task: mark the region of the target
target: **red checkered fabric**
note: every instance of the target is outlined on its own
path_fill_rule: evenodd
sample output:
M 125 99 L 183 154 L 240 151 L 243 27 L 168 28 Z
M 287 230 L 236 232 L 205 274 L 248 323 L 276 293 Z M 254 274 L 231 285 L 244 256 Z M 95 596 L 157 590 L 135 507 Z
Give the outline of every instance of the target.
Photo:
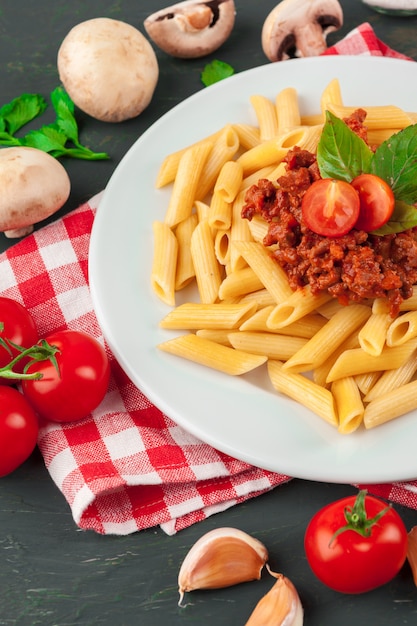
M 83 420 L 72 424 L 42 423 L 38 443 L 49 473 L 69 504 L 75 522 L 81 529 L 90 529 L 103 534 L 126 534 L 158 525 L 168 534 L 172 534 L 211 515 L 265 492 L 287 481 L 290 477 L 257 468 L 223 454 L 186 432 L 154 406 L 127 378 L 106 346 L 112 366 L 112 376 L 108 393 L 99 408 Z M 88 203 L 25 238 L 0 255 L 0 294 L 17 299 L 27 307 L 35 319 L 40 335 L 67 328 L 86 331 L 105 343 L 92 306 L 88 283 L 88 254 L 90 234 L 99 197 L 95 197 Z M 367 24 L 356 29 L 329 52 L 333 53 L 384 54 L 403 57 L 390 50 L 376 38 Z M 368 486 L 368 490 L 411 507 L 417 508 L 417 481 L 392 485 Z
M 322 55 L 345 55 L 368 56 L 381 56 L 397 58 L 408 60 L 414 60 L 409 57 L 394 50 L 389 47 L 377 37 L 371 25 L 366 22 L 354 29 L 339 42 L 325 51 Z

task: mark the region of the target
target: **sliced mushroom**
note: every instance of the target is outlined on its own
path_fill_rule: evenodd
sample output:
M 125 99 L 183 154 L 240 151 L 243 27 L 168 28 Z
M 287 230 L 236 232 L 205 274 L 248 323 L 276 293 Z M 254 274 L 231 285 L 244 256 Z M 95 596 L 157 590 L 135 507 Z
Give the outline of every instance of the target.
M 156 45 L 165 52 L 175 57 L 182 58 L 196 58 L 208 55 L 222 45 L 228 38 L 233 28 L 235 20 L 235 9 L 234 0 L 209 0 L 205 2 L 197 0 L 186 0 L 149 15 L 144 22 L 144 26 L 149 36 Z
M 326 37 L 330 32 L 340 29 L 343 23 L 343 12 L 338 0 L 282 0 L 270 13 L 265 20 L 262 31 L 262 48 L 268 59 L 273 62 L 287 59 L 293 57 L 301 57 L 318 56 L 327 49 Z

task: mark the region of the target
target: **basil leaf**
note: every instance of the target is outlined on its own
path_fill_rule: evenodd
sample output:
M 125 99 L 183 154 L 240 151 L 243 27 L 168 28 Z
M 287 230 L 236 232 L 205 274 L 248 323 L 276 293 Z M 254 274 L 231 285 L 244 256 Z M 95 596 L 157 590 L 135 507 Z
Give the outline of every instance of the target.
M 401 201 L 397 200 L 395 204 L 394 211 L 389 221 L 384 225 L 378 229 L 372 232 L 372 234 L 381 235 L 393 234 L 401 232 L 417 226 L 417 208 L 414 206 Z
M 8 131 L 12 136 L 16 132 L 23 126 L 45 111 L 47 104 L 43 97 L 37 94 L 23 94 L 0 108 L 0 116 L 4 121 Z
M 381 144 L 377 149 L 373 158 L 371 171 L 387 182 L 391 187 L 397 200 L 402 200 L 404 203 L 411 204 L 417 201 L 417 124 L 415 124 L 405 128 L 392 136 Z
M 319 167 L 320 173 L 323 178 L 333 178 L 350 182 L 358 175 L 364 172 L 369 172 L 370 166 L 373 156 L 373 152 L 361 138 L 349 128 L 345 122 L 328 111 L 326 111 L 326 121 L 324 125 L 321 137 L 318 144 L 317 153 L 317 162 Z
M 214 60 L 206 65 L 203 70 L 201 74 L 201 80 L 203 84 L 207 87 L 234 74 L 234 68 L 227 63 L 223 62 L 219 60 Z

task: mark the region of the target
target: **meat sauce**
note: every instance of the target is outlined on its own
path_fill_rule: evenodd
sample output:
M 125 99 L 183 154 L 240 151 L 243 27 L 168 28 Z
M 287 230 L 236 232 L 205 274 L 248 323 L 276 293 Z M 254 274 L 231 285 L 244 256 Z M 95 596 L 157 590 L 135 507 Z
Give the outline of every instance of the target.
M 272 246 L 271 253 L 286 273 L 292 290 L 309 284 L 313 294 L 325 291 L 345 305 L 351 302 L 362 302 L 369 299 L 382 298 L 387 300 L 391 316 L 396 315 L 402 302 L 412 295 L 412 286 L 417 283 L 417 227 L 400 233 L 380 236 L 353 229 L 347 234 L 337 238 L 331 238 L 319 235 L 308 229 L 303 222 L 301 212 L 302 198 L 309 186 L 320 177 L 315 155 L 296 147 L 289 151 L 285 159 L 286 173 L 277 180 L 278 186 L 267 179 L 261 179 L 247 191 L 241 217 L 250 220 L 257 214 L 268 222 L 268 231 L 263 242 L 265 246 Z M 357 134 L 366 140 L 366 129 L 363 124 L 365 112 L 360 110 L 345 121 Z

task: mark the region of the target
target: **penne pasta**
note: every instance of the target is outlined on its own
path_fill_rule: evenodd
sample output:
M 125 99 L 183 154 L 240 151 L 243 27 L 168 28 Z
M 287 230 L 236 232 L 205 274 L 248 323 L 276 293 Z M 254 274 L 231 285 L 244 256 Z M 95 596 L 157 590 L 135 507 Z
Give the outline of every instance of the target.
M 222 276 L 219 264 L 214 251 L 214 242 L 211 230 L 207 220 L 198 223 L 192 234 L 190 243 L 191 255 L 195 273 L 201 303 L 211 303 L 215 302 L 218 296 L 218 291 L 222 280 Z
M 219 194 L 226 202 L 230 203 L 234 201 L 241 187 L 243 179 L 243 167 L 236 161 L 232 160 L 225 162 L 220 171 L 214 186 L 213 191 L 214 195 Z
M 191 252 L 191 241 L 192 235 L 197 225 L 198 221 L 197 215 L 193 213 L 186 219 L 179 223 L 175 230 L 175 234 L 178 244 L 177 262 L 175 276 L 175 290 L 179 291 L 189 284 L 195 277 L 195 272 Z
M 387 392 L 395 389 L 411 381 L 414 375 L 417 371 L 417 353 L 413 352 L 409 358 L 399 367 L 395 369 L 384 371 L 380 376 L 373 386 L 369 389 L 364 398 L 365 402 L 370 402 Z
M 316 384 L 301 374 L 289 372 L 284 370 L 282 365 L 279 361 L 269 360 L 267 365 L 269 377 L 274 388 L 285 395 L 295 400 L 321 417 L 328 423 L 337 428 L 338 422 L 334 398 L 330 391 Z
M 283 367 L 287 370 L 301 372 L 312 370 L 323 364 L 330 355 L 357 329 L 369 318 L 371 311 L 369 307 L 359 304 L 355 304 L 341 308 L 305 345 L 287 361 Z
M 218 230 L 230 230 L 232 219 L 232 204 L 225 199 L 220 193 L 214 193 L 212 197 L 208 214 L 208 222 L 211 229 Z
M 224 278 L 219 288 L 218 295 L 221 300 L 227 300 L 227 299 L 245 295 L 252 292 L 257 291 L 263 287 L 261 280 L 250 266 L 232 272 Z
M 260 366 L 267 360 L 266 357 L 246 353 L 212 341 L 203 337 L 197 336 L 193 334 L 188 334 L 167 341 L 158 345 L 158 348 L 163 351 L 184 358 L 227 374 L 236 376 L 244 374 Z
M 256 303 L 232 304 L 223 303 L 210 305 L 199 303 L 184 303 L 171 310 L 160 322 L 160 328 L 179 330 L 196 330 L 204 328 L 214 330 L 225 329 L 232 330 L 237 328 L 249 317 L 253 314 L 256 309 Z
M 368 129 L 381 129 L 386 128 L 399 130 L 413 123 L 409 115 L 398 107 L 391 105 L 363 106 L 367 113 L 366 120 L 366 125 Z M 345 106 L 329 102 L 327 108 L 331 112 L 339 118 L 346 118 L 353 114 L 357 107 Z
M 208 141 L 200 143 L 193 147 L 185 151 L 180 160 L 172 191 L 166 212 L 165 219 L 165 223 L 173 227 L 191 215 L 196 195 L 204 165 L 213 147 L 212 143 Z
M 272 139 L 278 134 L 278 125 L 277 112 L 273 102 L 263 95 L 252 95 L 250 98 L 250 102 L 255 112 L 257 118 L 260 137 L 261 141 Z
M 308 340 L 300 337 L 295 337 L 284 335 L 272 335 L 266 332 L 255 332 L 238 330 L 240 331 L 229 333 L 229 341 L 233 347 L 250 353 L 265 355 L 270 359 L 282 360 L 286 360 L 306 343 Z
M 281 135 L 301 125 L 301 121 L 298 100 L 298 94 L 295 88 L 290 87 L 283 89 L 277 94 L 275 102 L 277 118 L 278 120 L 278 130 L 277 134 Z
M 349 434 L 355 431 L 362 424 L 364 417 L 364 407 L 358 387 L 353 377 L 346 377 L 333 382 L 331 388 L 331 392 L 335 400 L 338 417 L 338 431 L 342 434 Z
M 153 260 L 151 274 L 151 285 L 154 292 L 162 301 L 171 306 L 175 306 L 175 285 L 176 269 L 178 250 L 178 243 L 176 238 L 169 226 L 162 222 L 156 221 L 153 224 L 154 248 Z
M 298 289 L 289 293 L 287 298 L 281 298 L 277 305 L 272 312 L 268 320 L 268 326 L 272 329 L 280 328 L 293 322 L 316 310 L 322 305 L 333 298 L 326 293 L 318 295 L 312 294 L 311 290 L 307 285 L 306 287 Z M 285 281 L 286 278 L 284 273 Z
M 366 406 L 364 414 L 364 422 L 365 428 L 370 429 L 399 417 L 417 408 L 417 381 L 413 381 L 390 391 L 373 400 Z
M 239 138 L 232 125 L 227 125 L 215 140 L 212 145 L 212 149 L 204 165 L 203 175 L 200 179 L 198 187 L 195 194 L 197 199 L 202 200 L 208 195 L 214 186 L 223 165 L 234 157 L 238 151 L 239 147 Z
M 410 311 L 398 317 L 393 321 L 391 317 L 391 323 L 387 331 L 387 345 L 391 347 L 401 345 L 417 336 L 417 311 Z
M 260 135 L 260 131 L 257 127 L 246 124 L 241 123 L 239 124 L 233 124 L 233 128 L 237 134 L 239 139 L 240 146 L 245 150 L 249 150 L 257 145 L 261 142 Z
M 392 319 L 390 315 L 386 313 L 379 313 L 381 314 L 372 313 L 361 329 L 358 336 L 359 342 L 362 349 L 369 354 L 376 356 L 380 355 L 386 342 L 387 335 L 387 331 L 392 321 Z

